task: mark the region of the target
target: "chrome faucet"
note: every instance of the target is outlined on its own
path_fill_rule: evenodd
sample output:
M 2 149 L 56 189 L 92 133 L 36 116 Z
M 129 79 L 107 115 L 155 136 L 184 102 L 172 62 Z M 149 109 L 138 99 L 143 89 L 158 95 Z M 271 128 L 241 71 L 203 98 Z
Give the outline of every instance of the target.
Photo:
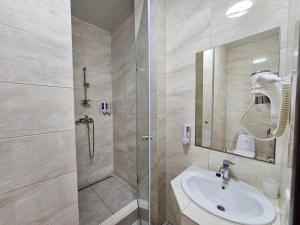
M 234 165 L 235 164 L 228 160 L 223 160 L 223 165 L 220 167 L 219 172 L 221 175 L 223 179 L 223 184 L 227 184 L 229 182 L 230 178 L 230 165 Z

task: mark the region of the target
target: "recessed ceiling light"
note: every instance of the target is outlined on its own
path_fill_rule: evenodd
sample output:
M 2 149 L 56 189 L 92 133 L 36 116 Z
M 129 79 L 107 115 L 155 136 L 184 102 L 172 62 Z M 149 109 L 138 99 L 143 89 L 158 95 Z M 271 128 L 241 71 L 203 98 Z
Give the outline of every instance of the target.
M 238 2 L 233 5 L 227 10 L 226 15 L 229 18 L 233 18 L 240 17 L 244 15 L 249 12 L 249 10 L 253 5 L 252 1 L 248 0 L 243 0 Z
M 265 58 L 257 58 L 259 59 L 254 59 L 253 62 L 253 64 L 259 64 L 267 61 L 267 59 Z

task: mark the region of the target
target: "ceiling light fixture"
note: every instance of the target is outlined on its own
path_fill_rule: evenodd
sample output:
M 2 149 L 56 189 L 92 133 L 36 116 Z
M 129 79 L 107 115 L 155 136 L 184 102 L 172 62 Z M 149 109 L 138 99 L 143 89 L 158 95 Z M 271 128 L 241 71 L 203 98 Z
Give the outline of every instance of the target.
M 244 15 L 249 12 L 249 9 L 253 6 L 253 2 L 249 0 L 243 0 L 238 2 L 233 5 L 227 10 L 226 15 L 229 18 L 235 18 L 240 17 Z
M 265 58 L 257 58 L 259 59 L 254 59 L 253 62 L 253 64 L 259 64 L 267 61 L 267 59 Z

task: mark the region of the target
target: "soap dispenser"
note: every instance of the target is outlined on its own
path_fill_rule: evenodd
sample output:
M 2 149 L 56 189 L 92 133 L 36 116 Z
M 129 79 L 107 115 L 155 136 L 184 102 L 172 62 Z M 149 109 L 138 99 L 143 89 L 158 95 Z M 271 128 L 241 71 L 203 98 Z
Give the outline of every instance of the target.
M 184 125 L 183 128 L 182 138 L 182 142 L 185 146 L 186 145 L 190 144 L 191 134 L 191 127 L 188 125 Z

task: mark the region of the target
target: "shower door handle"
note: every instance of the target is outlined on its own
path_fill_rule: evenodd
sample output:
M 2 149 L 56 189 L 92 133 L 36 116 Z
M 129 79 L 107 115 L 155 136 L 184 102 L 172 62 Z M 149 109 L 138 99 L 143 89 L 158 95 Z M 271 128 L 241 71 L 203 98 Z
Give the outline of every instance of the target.
M 149 140 L 149 136 L 142 136 L 142 140 Z M 150 136 L 150 140 L 152 140 L 152 136 Z

